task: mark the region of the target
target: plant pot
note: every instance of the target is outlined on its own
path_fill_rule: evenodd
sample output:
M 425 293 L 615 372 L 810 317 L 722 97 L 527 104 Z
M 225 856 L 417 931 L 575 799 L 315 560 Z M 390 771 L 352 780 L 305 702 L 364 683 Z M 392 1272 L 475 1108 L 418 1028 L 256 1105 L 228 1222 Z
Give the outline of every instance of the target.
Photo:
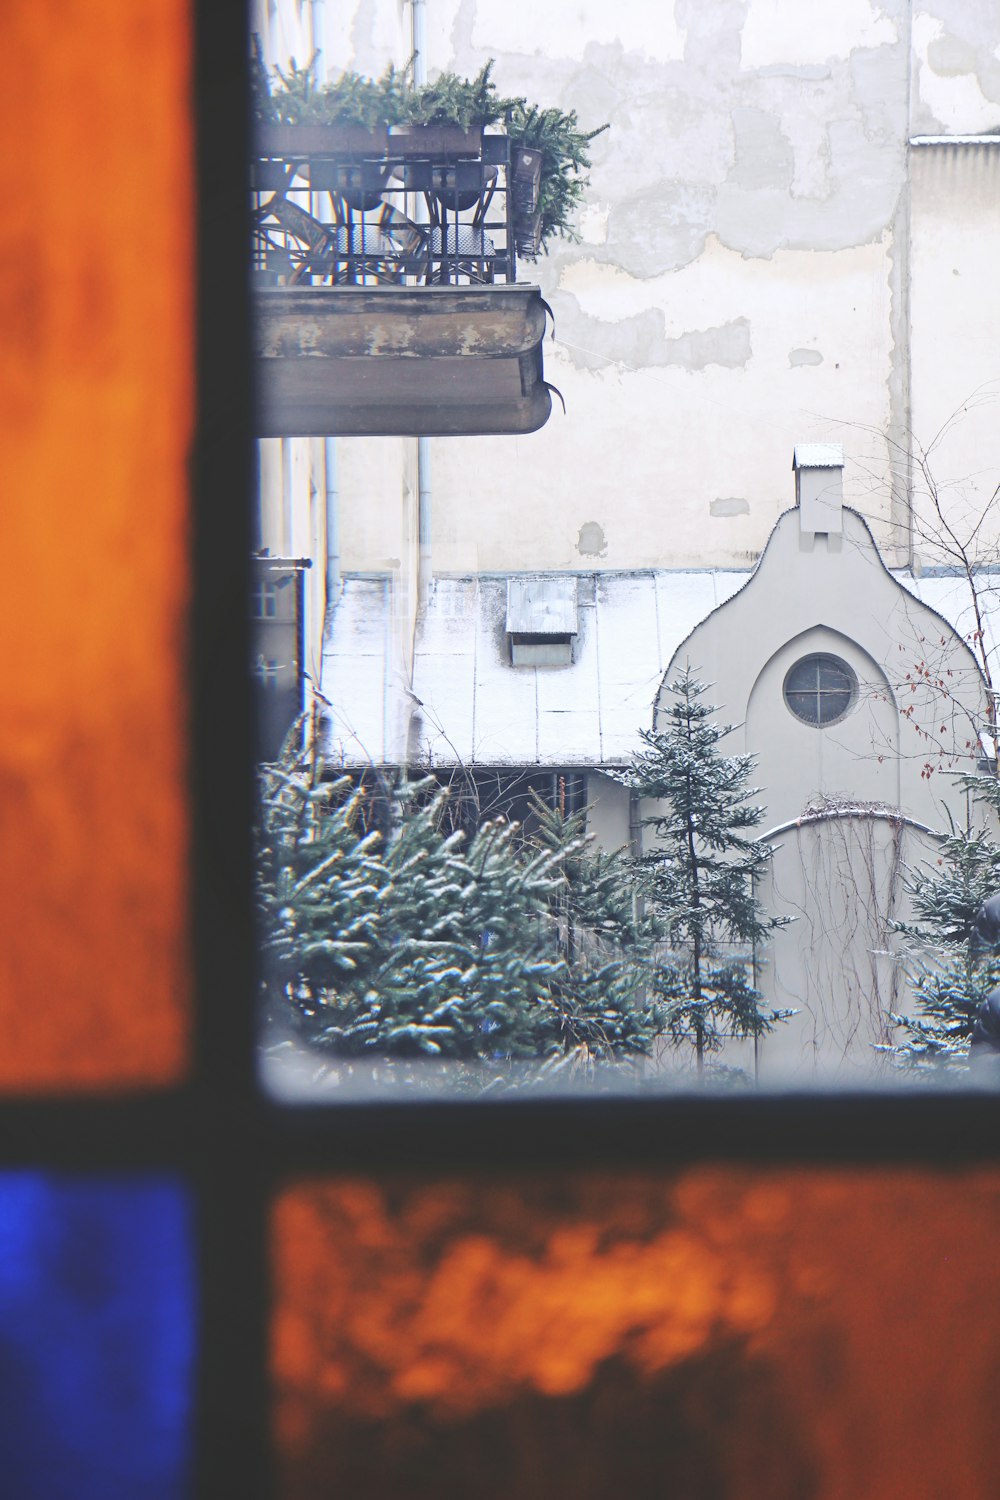
M 389 133 L 389 153 L 395 156 L 439 157 L 480 157 L 482 145 L 482 127 L 466 130 L 456 124 L 434 124 L 428 125 L 412 124 L 391 127 Z
M 528 217 L 534 214 L 538 206 L 542 163 L 542 153 L 539 149 L 515 148 L 511 156 L 512 200 L 514 212 L 517 217 Z
M 355 212 L 363 212 L 380 205 L 389 173 L 389 165 L 384 159 L 343 161 L 322 157 L 312 157 L 309 162 L 309 179 L 311 189 L 316 192 L 329 192 L 339 198 Z
M 536 259 L 541 247 L 541 211 L 537 210 L 532 214 L 524 216 L 515 215 L 513 224 L 515 247 L 518 254 L 528 259 Z
M 484 169 L 483 165 L 478 161 L 458 161 L 450 166 L 432 168 L 431 184 L 434 196 L 445 211 L 463 211 L 474 207 L 480 200 L 488 181 L 496 176 L 496 168 Z
M 253 135 L 253 146 L 256 157 L 287 157 L 322 156 L 338 158 L 377 158 L 385 156 L 388 131 L 384 125 L 371 128 L 354 124 L 321 125 L 307 123 L 301 124 L 257 125 Z

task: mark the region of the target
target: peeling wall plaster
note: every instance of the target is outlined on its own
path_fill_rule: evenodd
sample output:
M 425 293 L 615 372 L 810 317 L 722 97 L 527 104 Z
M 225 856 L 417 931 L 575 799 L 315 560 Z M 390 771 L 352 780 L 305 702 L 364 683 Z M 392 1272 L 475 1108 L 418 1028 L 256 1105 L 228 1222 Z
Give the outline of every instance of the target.
M 914 255 L 933 258 L 926 215 L 911 223 L 908 135 L 1000 126 L 1000 15 L 993 0 L 667 0 L 552 0 L 544 8 L 526 0 L 427 0 L 428 67 L 474 74 L 492 55 L 498 87 L 576 110 L 583 126 L 611 125 L 592 145 L 593 171 L 577 243 L 560 241 L 534 266 L 521 266 L 556 309 L 556 337 L 544 345 L 548 373 L 569 406 L 529 439 L 440 440 L 433 443 L 435 567 L 456 569 L 577 566 L 579 537 L 594 514 L 614 514 L 616 527 L 599 554 L 605 567 L 737 565 L 761 548 L 790 491 L 788 468 L 794 442 L 827 439 L 845 443 L 848 497 L 885 527 L 906 498 L 899 476 L 891 499 L 889 444 L 902 444 L 914 409 L 910 349 L 910 270 Z M 366 568 L 374 557 L 404 553 L 399 453 L 370 439 L 341 446 L 344 566 Z M 408 7 L 399 0 L 345 0 L 326 7 L 332 63 L 374 72 L 409 57 Z M 966 290 L 962 326 L 995 327 L 1000 300 L 996 277 Z M 703 523 L 732 497 L 747 503 L 717 528 Z M 962 366 L 957 344 L 949 365 Z
M 672 7 L 666 3 L 651 5 L 648 0 L 616 0 L 612 6 L 604 0 L 575 0 L 570 17 L 557 5 L 549 8 L 560 23 L 558 55 L 580 58 L 593 46 L 616 45 L 656 62 L 681 60 L 684 55 L 685 33 Z M 517 5 L 482 5 L 476 5 L 471 37 L 472 45 L 496 53 L 544 53 L 553 42 L 542 13 L 537 13 L 537 25 L 526 25 L 524 11 Z
M 732 369 L 745 368 L 752 355 L 750 324 L 748 318 L 738 318 L 715 327 L 688 331 L 676 337 L 666 337 L 663 309 L 653 308 L 607 323 L 582 313 L 574 299 L 562 294 L 553 294 L 552 302 L 561 341 L 576 368 L 598 370 L 613 362 L 634 369 L 649 369 L 676 365 L 691 371 L 702 371 L 713 365 Z
M 750 0 L 741 39 L 741 64 L 746 69 L 755 69 L 775 64 L 809 65 L 822 63 L 832 58 L 846 58 L 857 49 L 892 44 L 898 40 L 898 26 L 886 12 L 891 8 L 865 0 L 841 0 L 829 5 L 788 4 L 786 0 Z
M 602 557 L 607 555 L 608 548 L 603 528 L 595 522 L 587 522 L 580 529 L 577 540 L 576 549 L 582 557 Z
M 915 133 L 970 133 L 993 130 L 1000 125 L 1000 54 L 997 49 L 997 19 L 994 5 L 949 3 L 945 0 L 932 1 L 915 13 L 912 25 L 915 79 L 913 128 Z

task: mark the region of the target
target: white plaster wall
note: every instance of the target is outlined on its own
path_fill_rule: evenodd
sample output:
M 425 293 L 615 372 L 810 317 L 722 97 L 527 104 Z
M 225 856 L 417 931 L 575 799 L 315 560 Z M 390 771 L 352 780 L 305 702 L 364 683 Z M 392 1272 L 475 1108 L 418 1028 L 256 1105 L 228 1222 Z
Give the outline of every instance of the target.
M 948 536 L 932 500 L 932 483 L 937 486 L 944 520 L 961 542 L 972 542 L 974 558 L 994 562 L 1000 533 L 1000 508 L 992 504 L 1000 479 L 1000 356 L 997 337 L 1000 313 L 1000 141 L 995 145 L 913 148 L 912 157 L 911 390 L 913 435 L 918 459 L 925 455 L 929 473 L 915 472 L 915 555 L 927 567 L 955 562 L 947 551 Z
M 785 467 L 792 442 L 838 437 L 848 450 L 847 499 L 863 507 L 891 541 L 890 450 L 910 426 L 907 311 L 909 238 L 919 254 L 926 220 L 907 203 L 907 136 L 915 129 L 983 129 L 1000 93 L 1000 17 L 970 0 L 929 0 L 914 12 L 905 1 L 738 0 L 599 3 L 595 0 L 554 0 L 546 7 L 513 0 L 501 7 L 474 0 L 427 0 L 428 68 L 474 73 L 492 55 L 499 87 L 576 110 L 583 126 L 612 125 L 593 144 L 594 174 L 576 245 L 560 241 L 528 274 L 539 282 L 556 315 L 556 338 L 546 344 L 547 371 L 570 407 L 531 437 L 434 441 L 434 564 L 441 572 L 525 567 L 738 566 L 758 554 L 789 492 Z M 343 474 L 345 567 L 369 569 L 398 554 L 386 457 L 366 440 L 344 440 Z M 397 0 L 326 0 L 328 65 L 375 72 L 408 56 L 409 9 Z M 282 0 L 283 42 L 309 52 L 308 5 Z M 377 520 L 366 512 L 371 494 L 389 513 Z M 969 279 L 981 287 L 983 270 L 969 264 Z
M 793 1086 L 812 1083 L 863 1084 L 893 1071 L 878 1047 L 893 1043 L 897 1033 L 890 1016 L 911 1010 L 903 966 L 893 952 L 901 946 L 889 923 L 906 915 L 899 877 L 901 866 L 934 859 L 935 843 L 914 829 L 887 821 L 857 819 L 814 824 L 784 832 L 770 872 L 761 883 L 760 898 L 769 909 L 794 917 L 792 924 L 776 933 L 761 954 L 759 985 L 771 1005 L 797 1012 L 758 1043 L 757 1058 L 762 1083 Z
M 597 848 L 610 852 L 628 848 L 630 840 L 630 795 L 627 789 L 617 782 L 599 772 L 592 771 L 587 773 L 587 799 L 589 806 L 587 821 L 588 832 L 592 834 Z
M 883 670 L 848 634 L 818 623 L 786 641 L 765 664 L 752 687 L 744 715 L 746 745 L 759 757 L 760 782 L 771 825 L 800 814 L 809 804 L 824 799 L 878 801 L 897 808 L 900 799 L 899 714 L 894 695 Z M 788 671 L 802 657 L 818 653 L 831 654 L 848 663 L 860 684 L 857 703 L 842 721 L 820 729 L 797 720 L 784 703 L 783 686 Z
M 545 8 L 519 0 L 427 0 L 428 67 L 474 74 L 492 55 L 498 87 L 577 111 L 582 126 L 611 125 L 592 145 L 594 168 L 577 244 L 561 241 L 526 274 L 539 282 L 556 315 L 555 339 L 546 341 L 546 373 L 567 399 L 540 433 L 520 438 L 433 440 L 433 566 L 442 573 L 525 568 L 744 566 L 758 555 L 791 490 L 787 456 L 795 441 L 836 439 L 846 448 L 845 498 L 870 516 L 880 542 L 905 550 L 906 434 L 931 429 L 947 405 L 996 375 L 989 335 L 996 318 L 997 184 L 963 156 L 948 180 L 906 141 L 912 132 L 982 130 L 1000 124 L 1000 11 L 983 0 L 795 0 L 662 1 L 552 0 Z M 407 454 L 396 440 L 344 439 L 339 444 L 343 567 L 362 571 L 408 564 Z M 376 73 L 409 57 L 409 7 L 401 0 L 325 0 L 327 66 Z M 253 0 L 252 19 L 275 62 L 311 54 L 311 7 L 299 0 Z M 988 424 L 940 458 L 955 475 L 988 468 Z
M 915 7 L 912 22 L 912 38 L 914 69 L 913 106 L 913 133 L 976 133 L 995 129 L 1000 123 L 1000 50 L 997 45 L 997 12 L 990 0 L 926 0 Z
M 894 420 L 894 323 L 901 315 L 892 237 L 904 182 L 908 59 L 899 16 L 860 0 L 836 9 L 812 0 L 792 7 L 734 0 L 714 4 L 604 5 L 557 0 L 543 9 L 516 0 L 503 7 L 428 0 L 430 65 L 472 73 L 493 54 L 498 86 L 576 110 L 584 126 L 611 125 L 593 144 L 594 175 L 578 246 L 561 241 L 530 271 L 556 312 L 555 340 L 546 344 L 546 370 L 570 409 L 531 437 L 437 441 L 434 446 L 435 566 L 445 571 L 525 567 L 741 565 L 757 555 L 788 496 L 787 455 L 794 441 L 839 436 L 845 422 L 868 473 L 886 462 L 872 437 Z M 888 516 L 886 493 L 869 509 Z
M 398 570 L 402 565 L 408 544 L 411 522 L 403 491 L 404 465 L 411 442 L 400 437 L 337 440 L 338 483 L 340 494 L 341 547 L 346 567 L 380 572 Z
M 259 439 L 258 447 L 259 501 L 259 537 L 261 547 L 276 557 L 305 558 L 312 563 L 303 576 L 305 670 L 313 681 L 319 683 L 326 604 L 326 566 L 327 546 L 325 472 L 322 439 Z
M 924 857 L 911 830 L 905 852 L 897 824 L 862 817 L 789 828 L 800 816 L 824 804 L 888 806 L 941 832 L 964 819 L 964 801 L 947 775 L 952 769 L 974 770 L 977 750 L 969 745 L 971 719 L 983 706 L 976 666 L 957 634 L 888 575 L 859 516 L 845 511 L 843 537 L 803 535 L 797 510 L 782 516 L 751 582 L 698 626 L 676 652 L 665 677 L 665 689 L 687 663 L 711 686 L 709 700 L 720 705 L 717 721 L 735 723 L 730 753 L 748 751 L 758 759 L 753 779 L 766 812 L 760 835 L 774 831 L 775 862 L 758 893 L 767 910 L 796 919 L 768 945 L 759 983 L 771 1006 L 798 1008 L 801 1014 L 759 1045 L 761 1076 L 776 1081 L 870 1073 L 879 1058 L 872 1046 L 890 1040 L 889 1010 L 905 1011 L 888 919 L 899 912 L 899 859 Z M 840 722 L 820 730 L 799 722 L 783 702 L 783 678 L 796 660 L 814 652 L 829 652 L 850 664 L 860 684 L 856 703 Z M 918 662 L 929 661 L 944 689 L 919 681 Z
M 798 816 L 813 794 L 852 796 L 901 805 L 910 816 L 936 827 L 945 826 L 947 805 L 961 811 L 946 775 L 950 769 L 971 769 L 970 722 L 982 709 L 981 682 L 972 655 L 941 618 L 913 598 L 886 571 L 859 516 L 845 510 L 843 538 L 801 535 L 797 510 L 783 515 L 749 584 L 700 624 L 677 650 L 665 676 L 665 687 L 688 662 L 699 677 L 712 684 L 711 700 L 721 706 L 720 718 L 741 726 L 733 733 L 734 752 L 746 749 L 759 756 L 759 774 L 771 824 Z M 825 749 L 810 750 L 817 732 L 798 725 L 779 699 L 785 670 L 798 655 L 826 649 L 849 659 L 863 688 L 855 711 L 838 726 L 819 734 Z M 946 687 L 943 692 L 918 680 L 919 662 L 929 661 Z M 890 696 L 895 722 L 885 717 L 885 695 Z
M 314 683 L 319 681 L 327 600 L 326 464 L 323 440 L 300 438 L 260 442 L 260 528 L 262 545 L 276 555 L 310 558 L 312 565 L 305 575 L 304 594 L 305 669 Z M 415 565 L 410 538 L 413 503 L 404 475 L 403 440 L 389 439 L 357 445 L 339 445 L 336 463 L 343 565 L 391 571 L 402 580 L 397 592 L 401 622 L 397 633 L 402 650 L 410 633 L 408 622 L 412 593 L 406 582 Z M 384 4 L 373 6 L 329 0 L 322 8 L 324 35 L 314 31 L 315 13 L 309 0 L 250 0 L 250 32 L 260 37 L 267 66 L 286 68 L 292 60 L 303 67 L 322 44 L 333 73 L 349 65 L 364 73 L 379 74 L 389 62 L 404 63 L 409 52 L 401 7 Z
M 755 558 L 792 493 L 789 456 L 796 441 L 843 441 L 849 460 L 848 495 L 872 503 L 872 473 L 885 471 L 880 438 L 891 416 L 887 386 L 876 377 L 889 365 L 890 254 L 887 239 L 837 252 L 778 250 L 771 258 L 746 258 L 711 236 L 699 258 L 678 270 L 643 278 L 583 251 L 565 261 L 557 289 L 546 292 L 556 312 L 556 341 L 546 343 L 546 374 L 567 399 L 568 416 L 557 408 L 543 430 L 527 438 L 451 439 L 434 442 L 436 563 L 444 570 L 484 569 L 744 565 Z

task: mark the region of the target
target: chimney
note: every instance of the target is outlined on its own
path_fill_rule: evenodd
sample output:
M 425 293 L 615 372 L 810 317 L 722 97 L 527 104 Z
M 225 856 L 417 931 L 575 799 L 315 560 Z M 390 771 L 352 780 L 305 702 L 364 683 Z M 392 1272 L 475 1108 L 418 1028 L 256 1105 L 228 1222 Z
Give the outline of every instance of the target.
M 803 536 L 843 534 L 843 448 L 840 444 L 810 443 L 795 445 L 793 457 L 793 468 L 795 475 L 796 503 L 800 512 L 800 531 Z

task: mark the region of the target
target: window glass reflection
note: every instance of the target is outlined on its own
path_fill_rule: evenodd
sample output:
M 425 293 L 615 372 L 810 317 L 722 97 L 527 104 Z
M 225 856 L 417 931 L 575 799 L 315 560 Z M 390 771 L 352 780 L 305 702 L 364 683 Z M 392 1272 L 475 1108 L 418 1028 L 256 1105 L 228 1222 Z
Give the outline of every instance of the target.
M 499 29 L 466 51 L 422 6 L 373 8 L 256 7 L 251 198 L 259 445 L 254 672 L 260 685 L 263 774 L 260 883 L 266 1070 L 281 1090 L 457 1086 L 462 1089 L 967 1085 L 975 1027 L 988 1036 L 993 956 L 970 945 L 977 910 L 1000 886 L 992 571 L 997 547 L 995 396 L 971 335 L 999 294 L 968 246 L 995 242 L 995 136 L 923 137 L 899 104 L 923 58 L 883 49 L 861 100 L 848 80 L 860 32 L 816 44 L 844 70 L 820 104 L 829 129 L 802 135 L 796 114 L 773 119 L 773 68 L 802 46 L 791 21 L 747 22 L 735 51 L 711 7 L 650 49 L 626 17 L 589 9 L 569 34 L 516 0 Z M 848 119 L 873 146 L 868 180 L 884 201 L 879 235 L 844 222 L 832 243 L 802 208 L 856 168 L 829 156 Z M 887 299 L 846 290 L 883 285 L 901 264 L 922 315 L 902 334 Z M 621 48 L 609 80 L 579 63 L 596 38 Z M 885 411 L 885 390 L 911 392 L 912 433 Z M 906 199 L 914 228 L 902 237 L 893 205 Z M 811 284 L 809 331 L 801 326 L 802 275 Z M 982 394 L 965 404 L 971 370 Z

